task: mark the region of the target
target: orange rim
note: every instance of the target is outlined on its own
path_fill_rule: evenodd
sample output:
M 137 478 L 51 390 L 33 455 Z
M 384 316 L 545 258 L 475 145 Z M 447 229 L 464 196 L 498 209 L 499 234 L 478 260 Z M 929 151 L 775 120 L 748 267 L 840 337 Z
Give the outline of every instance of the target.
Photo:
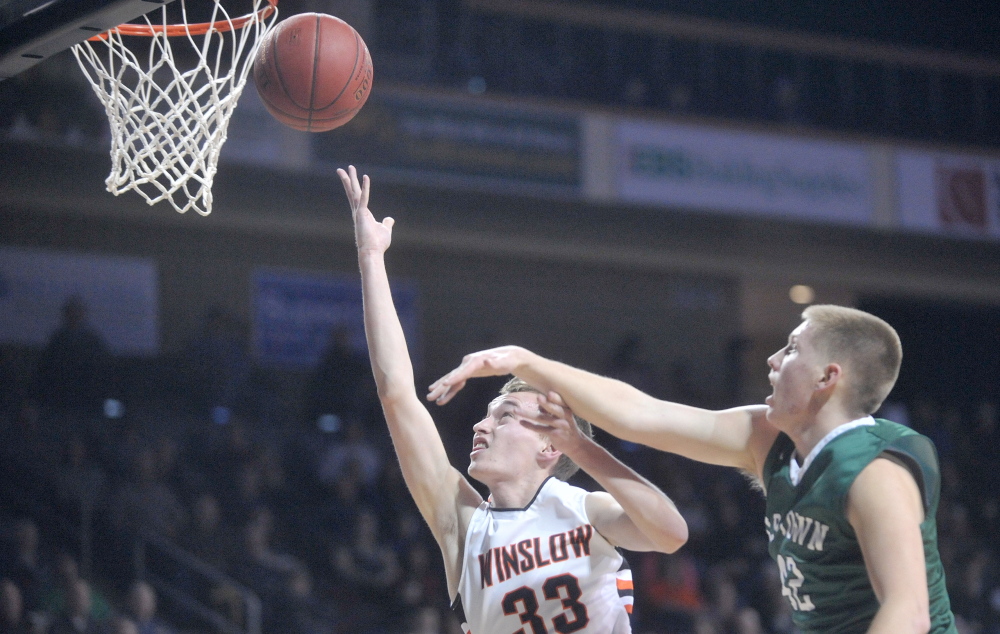
M 171 37 L 190 35 L 204 35 L 210 31 L 221 32 L 227 32 L 234 29 L 239 29 L 252 22 L 264 20 L 276 10 L 278 0 L 267 0 L 268 5 L 254 13 L 229 20 L 188 24 L 159 25 L 139 24 L 126 23 L 88 39 L 92 41 L 106 40 L 111 32 L 123 35 L 132 36 L 151 37 L 161 34 Z

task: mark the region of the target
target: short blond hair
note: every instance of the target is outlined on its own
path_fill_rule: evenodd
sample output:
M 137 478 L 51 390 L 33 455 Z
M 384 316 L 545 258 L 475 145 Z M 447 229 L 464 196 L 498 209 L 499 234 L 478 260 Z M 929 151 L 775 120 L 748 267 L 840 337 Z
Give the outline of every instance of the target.
M 561 480 L 566 481 L 579 470 L 579 466 L 566 455 L 562 454 L 552 470 L 551 475 Z M 539 394 L 543 394 L 543 392 L 535 388 L 521 379 L 514 377 L 507 382 L 500 390 L 500 394 L 504 395 L 513 393 L 524 392 L 531 392 Z M 593 438 L 593 430 L 591 424 L 587 421 L 574 414 L 573 417 L 579 429 L 589 438 Z
M 898 334 L 887 322 L 867 312 L 847 307 L 832 305 L 813 305 L 803 311 L 802 318 L 809 321 L 814 328 L 816 345 L 821 354 L 825 355 L 828 361 L 839 363 L 849 368 L 850 404 L 866 414 L 872 414 L 879 408 L 892 389 L 898 377 L 902 359 L 902 347 Z

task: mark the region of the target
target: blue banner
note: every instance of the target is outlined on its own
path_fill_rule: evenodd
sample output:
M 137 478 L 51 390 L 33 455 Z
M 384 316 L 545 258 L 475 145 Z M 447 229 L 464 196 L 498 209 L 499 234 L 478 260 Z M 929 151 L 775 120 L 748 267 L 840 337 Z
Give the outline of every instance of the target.
M 338 326 L 348 329 L 353 347 L 360 351 L 366 351 L 361 285 L 358 276 L 341 276 L 274 269 L 262 269 L 255 272 L 253 279 L 254 348 L 258 359 L 266 364 L 302 369 L 315 366 L 327 344 L 331 331 Z M 417 349 L 417 294 L 415 284 L 397 283 L 393 285 L 393 298 L 413 357 Z

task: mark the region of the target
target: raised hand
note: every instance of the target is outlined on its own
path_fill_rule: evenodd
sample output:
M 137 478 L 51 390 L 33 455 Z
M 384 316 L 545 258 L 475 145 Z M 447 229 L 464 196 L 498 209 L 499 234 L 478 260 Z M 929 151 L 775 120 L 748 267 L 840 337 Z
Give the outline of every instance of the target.
M 456 393 L 462 389 L 470 378 L 493 376 L 501 376 L 513 373 L 520 363 L 527 351 L 517 346 L 504 346 L 466 355 L 459 366 L 432 384 L 429 389 L 427 400 L 435 402 L 439 405 L 443 405 L 452 399 Z
M 341 168 L 337 170 L 351 206 L 355 231 L 356 245 L 359 251 L 369 250 L 382 253 L 391 245 L 391 236 L 394 219 L 390 217 L 384 218 L 382 222 L 377 222 L 368 208 L 370 180 L 366 174 L 359 182 L 356 168 L 352 164 L 347 171 Z

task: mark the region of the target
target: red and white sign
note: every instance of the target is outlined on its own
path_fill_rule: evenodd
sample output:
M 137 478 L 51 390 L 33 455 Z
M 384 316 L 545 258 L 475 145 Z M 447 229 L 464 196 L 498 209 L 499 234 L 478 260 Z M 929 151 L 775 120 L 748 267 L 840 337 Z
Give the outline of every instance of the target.
M 905 151 L 899 153 L 897 163 L 901 225 L 906 228 L 966 237 L 1000 238 L 1000 160 L 966 155 L 951 155 Z

